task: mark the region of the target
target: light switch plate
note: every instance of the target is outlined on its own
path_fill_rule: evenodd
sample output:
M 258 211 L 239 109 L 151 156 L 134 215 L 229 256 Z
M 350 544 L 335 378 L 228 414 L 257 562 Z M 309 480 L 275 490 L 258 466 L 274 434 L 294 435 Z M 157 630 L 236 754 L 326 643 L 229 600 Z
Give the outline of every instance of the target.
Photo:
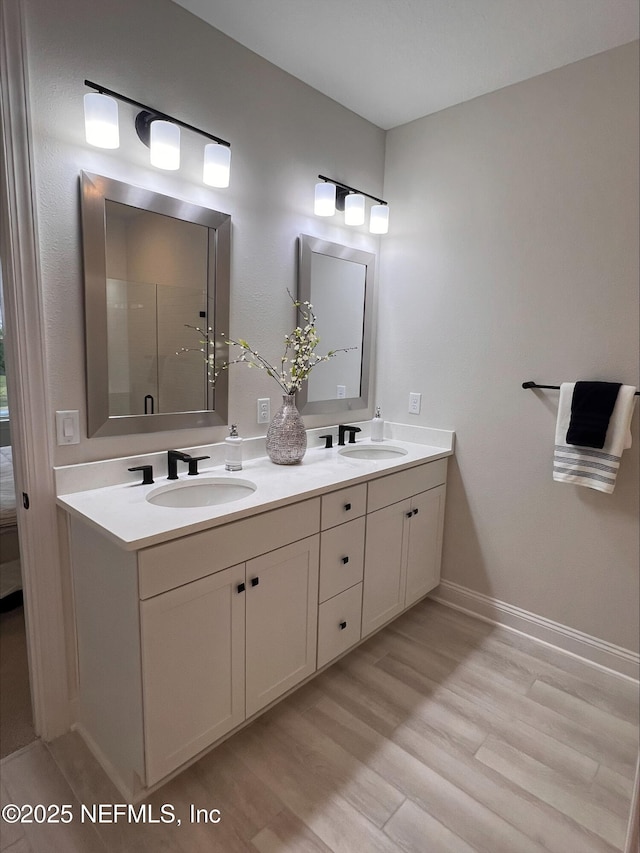
M 56 411 L 56 432 L 58 445 L 65 445 L 78 444 L 80 441 L 79 418 L 79 410 L 67 410 L 65 411 Z
M 337 389 L 336 398 L 339 399 L 345 399 L 346 397 L 346 386 L 344 385 L 336 385 Z

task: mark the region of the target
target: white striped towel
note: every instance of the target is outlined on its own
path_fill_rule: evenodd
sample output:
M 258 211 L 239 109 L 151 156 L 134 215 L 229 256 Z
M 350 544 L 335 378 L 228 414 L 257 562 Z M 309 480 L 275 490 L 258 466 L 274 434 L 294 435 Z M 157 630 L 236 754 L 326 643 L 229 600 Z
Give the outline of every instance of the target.
M 584 486 L 607 493 L 613 493 L 623 449 L 631 447 L 631 435 L 630 426 L 634 408 L 636 387 L 621 385 L 609 423 L 604 446 L 600 449 L 572 445 L 565 443 L 571 415 L 571 404 L 575 383 L 562 383 L 560 387 L 560 395 L 555 437 L 553 476 L 555 481 Z

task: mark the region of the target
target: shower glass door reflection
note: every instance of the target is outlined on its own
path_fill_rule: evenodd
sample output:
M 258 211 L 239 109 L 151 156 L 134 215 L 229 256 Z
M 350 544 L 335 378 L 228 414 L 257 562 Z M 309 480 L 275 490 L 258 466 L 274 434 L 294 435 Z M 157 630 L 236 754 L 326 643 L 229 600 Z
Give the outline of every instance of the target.
M 108 366 L 109 380 L 109 416 L 119 416 L 205 410 L 208 406 L 208 383 L 206 358 L 206 293 L 204 289 L 115 279 L 111 278 L 107 282 Z

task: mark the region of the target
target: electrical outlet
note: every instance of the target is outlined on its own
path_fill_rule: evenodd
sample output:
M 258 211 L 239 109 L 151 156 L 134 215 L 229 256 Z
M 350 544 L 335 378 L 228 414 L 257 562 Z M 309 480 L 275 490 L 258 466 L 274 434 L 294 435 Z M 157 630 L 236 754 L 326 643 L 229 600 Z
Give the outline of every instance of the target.
M 346 397 L 346 386 L 344 385 L 338 385 L 336 386 L 337 390 L 336 397 L 338 399 L 345 399 Z
M 410 392 L 409 397 L 409 402 L 408 413 L 416 415 L 420 413 L 421 405 L 421 393 L 415 392 Z
M 257 398 L 257 424 L 268 424 L 270 421 L 270 398 Z

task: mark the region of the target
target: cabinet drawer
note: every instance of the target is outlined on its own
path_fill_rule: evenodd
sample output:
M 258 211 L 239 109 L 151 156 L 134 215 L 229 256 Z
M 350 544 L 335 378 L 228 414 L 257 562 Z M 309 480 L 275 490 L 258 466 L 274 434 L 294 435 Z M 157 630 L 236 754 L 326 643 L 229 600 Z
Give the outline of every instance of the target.
M 390 505 L 427 490 L 446 482 L 447 459 L 443 458 L 429 463 L 379 478 L 369 483 L 367 509 L 369 513 Z
M 365 514 L 366 508 L 366 484 L 361 484 L 336 491 L 322 497 L 321 529 L 325 530 Z
M 353 587 L 326 601 L 319 606 L 318 620 L 318 668 L 323 666 L 348 649 L 360 640 L 361 632 L 362 583 Z
M 144 549 L 138 554 L 139 596 L 144 599 L 253 558 L 319 532 L 320 499 L 316 498 L 293 505 L 274 510 Z
M 322 532 L 321 537 L 320 577 L 319 596 L 320 603 L 325 601 L 361 581 L 363 576 L 364 550 L 365 518 L 362 517 Z

